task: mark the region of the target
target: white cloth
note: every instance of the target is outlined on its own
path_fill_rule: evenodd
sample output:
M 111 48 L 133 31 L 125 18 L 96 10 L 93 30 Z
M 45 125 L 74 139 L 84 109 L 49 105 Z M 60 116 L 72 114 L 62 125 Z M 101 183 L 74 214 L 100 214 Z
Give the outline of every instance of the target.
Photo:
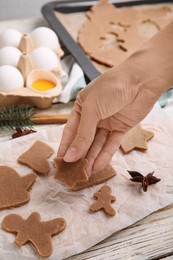
M 71 56 L 73 55 L 68 55 L 62 59 L 62 67 L 65 73 L 64 76 L 64 81 L 62 75 L 62 83 L 63 87 L 61 95 L 56 98 L 55 97 L 54 103 L 57 102 L 67 103 L 70 101 L 75 99 L 77 94 L 80 90 L 86 86 L 85 77 L 84 79 L 84 74 L 80 66 L 75 62 L 73 57 Z

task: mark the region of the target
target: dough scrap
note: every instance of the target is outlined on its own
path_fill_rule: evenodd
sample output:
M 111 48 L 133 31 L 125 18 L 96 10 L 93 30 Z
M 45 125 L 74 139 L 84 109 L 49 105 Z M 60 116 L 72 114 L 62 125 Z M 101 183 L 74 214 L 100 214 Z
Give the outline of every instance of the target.
M 72 190 L 76 191 L 87 188 L 92 186 L 97 185 L 106 181 L 115 176 L 116 176 L 116 173 L 112 166 L 109 163 L 103 170 L 93 173 L 92 174 L 89 178 L 88 181 L 78 182 L 76 183 L 72 189 Z
M 173 10 L 170 6 L 152 7 L 142 7 L 138 8 L 132 7 L 123 7 L 119 8 L 105 0 L 100 0 L 97 4 L 92 6 L 90 10 L 86 13 L 87 19 L 79 30 L 77 40 L 79 44 L 90 58 L 109 67 L 116 66 L 128 57 L 146 41 L 172 21 L 173 17 Z

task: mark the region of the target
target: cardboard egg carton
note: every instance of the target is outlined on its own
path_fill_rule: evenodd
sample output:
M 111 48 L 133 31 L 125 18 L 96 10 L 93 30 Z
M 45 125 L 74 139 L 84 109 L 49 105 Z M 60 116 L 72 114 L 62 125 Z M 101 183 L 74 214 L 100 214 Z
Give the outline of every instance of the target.
M 23 77 L 24 81 L 24 87 L 13 91 L 8 92 L 4 92 L 0 91 L 0 106 L 5 107 L 11 105 L 28 104 L 32 104 L 37 107 L 42 109 L 50 107 L 55 97 L 59 96 L 62 91 L 61 79 L 62 69 L 61 64 L 57 67 L 50 71 L 36 69 L 34 64 L 29 54 L 36 48 L 29 34 L 24 33 L 21 39 L 18 48 L 22 53 L 19 59 L 18 64 L 16 68 L 20 71 Z M 35 91 L 31 87 L 31 82 L 28 82 L 28 77 L 31 72 L 35 72 L 35 76 L 38 73 L 43 76 L 39 79 L 45 80 L 53 77 L 56 78 L 56 86 L 54 91 Z M 63 54 L 63 50 L 59 47 L 56 51 L 56 55 L 60 58 Z M 46 73 L 47 75 L 45 79 Z M 30 88 L 29 86 L 30 83 Z

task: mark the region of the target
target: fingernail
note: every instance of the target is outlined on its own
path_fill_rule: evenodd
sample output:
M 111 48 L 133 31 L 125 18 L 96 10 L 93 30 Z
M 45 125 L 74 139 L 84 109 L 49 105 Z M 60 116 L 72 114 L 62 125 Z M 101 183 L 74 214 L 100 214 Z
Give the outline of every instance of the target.
M 70 162 L 75 161 L 76 157 L 77 151 L 76 149 L 72 147 L 73 148 L 69 148 L 66 153 L 64 157 L 63 158 L 66 162 Z

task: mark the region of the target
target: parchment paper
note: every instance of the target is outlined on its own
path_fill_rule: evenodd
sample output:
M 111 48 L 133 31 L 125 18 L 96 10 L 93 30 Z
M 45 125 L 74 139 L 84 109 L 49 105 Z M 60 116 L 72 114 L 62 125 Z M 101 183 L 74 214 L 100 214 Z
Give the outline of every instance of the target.
M 17 159 L 21 153 L 25 151 L 38 139 L 42 140 L 54 148 L 55 153 L 49 160 L 51 164 L 51 173 L 47 176 L 38 176 L 30 192 L 31 197 L 30 202 L 20 207 L 6 210 L 0 211 L 0 223 L 5 216 L 11 213 L 20 214 L 23 218 L 27 218 L 31 212 L 36 211 L 40 213 L 43 221 L 59 217 L 65 218 L 67 222 L 67 227 L 62 233 L 52 238 L 53 246 L 53 253 L 49 260 L 59 260 L 83 251 L 107 237 L 113 233 L 122 229 L 143 218 L 153 212 L 169 204 L 173 203 L 173 160 L 173 116 L 162 110 L 156 105 L 152 111 L 142 123 L 144 128 L 154 131 L 155 136 L 148 144 L 149 150 L 145 153 L 134 151 L 127 155 L 123 155 L 120 149 L 113 157 L 111 163 L 118 175 L 106 183 L 111 186 L 114 195 L 116 196 L 117 200 L 113 205 L 117 213 L 115 217 L 106 217 L 102 211 L 94 214 L 88 212 L 88 208 L 94 201 L 92 196 L 103 184 L 76 192 L 71 191 L 61 184 L 54 180 L 53 176 L 54 166 L 52 161 L 56 154 L 63 128 L 63 126 L 57 126 L 45 129 L 30 135 L 2 143 L 0 147 L 0 165 L 7 165 L 13 168 L 22 176 L 23 176 L 33 171 L 26 166 L 17 163 Z M 14 243 L 15 236 L 0 229 L 0 260 L 32 260 L 41 259 L 31 244 L 20 247 Z M 159 183 L 149 186 L 148 190 L 145 194 L 141 189 L 140 184 L 129 182 L 130 177 L 126 170 L 134 170 L 139 171 L 144 175 L 155 170 L 155 175 L 162 179 Z

